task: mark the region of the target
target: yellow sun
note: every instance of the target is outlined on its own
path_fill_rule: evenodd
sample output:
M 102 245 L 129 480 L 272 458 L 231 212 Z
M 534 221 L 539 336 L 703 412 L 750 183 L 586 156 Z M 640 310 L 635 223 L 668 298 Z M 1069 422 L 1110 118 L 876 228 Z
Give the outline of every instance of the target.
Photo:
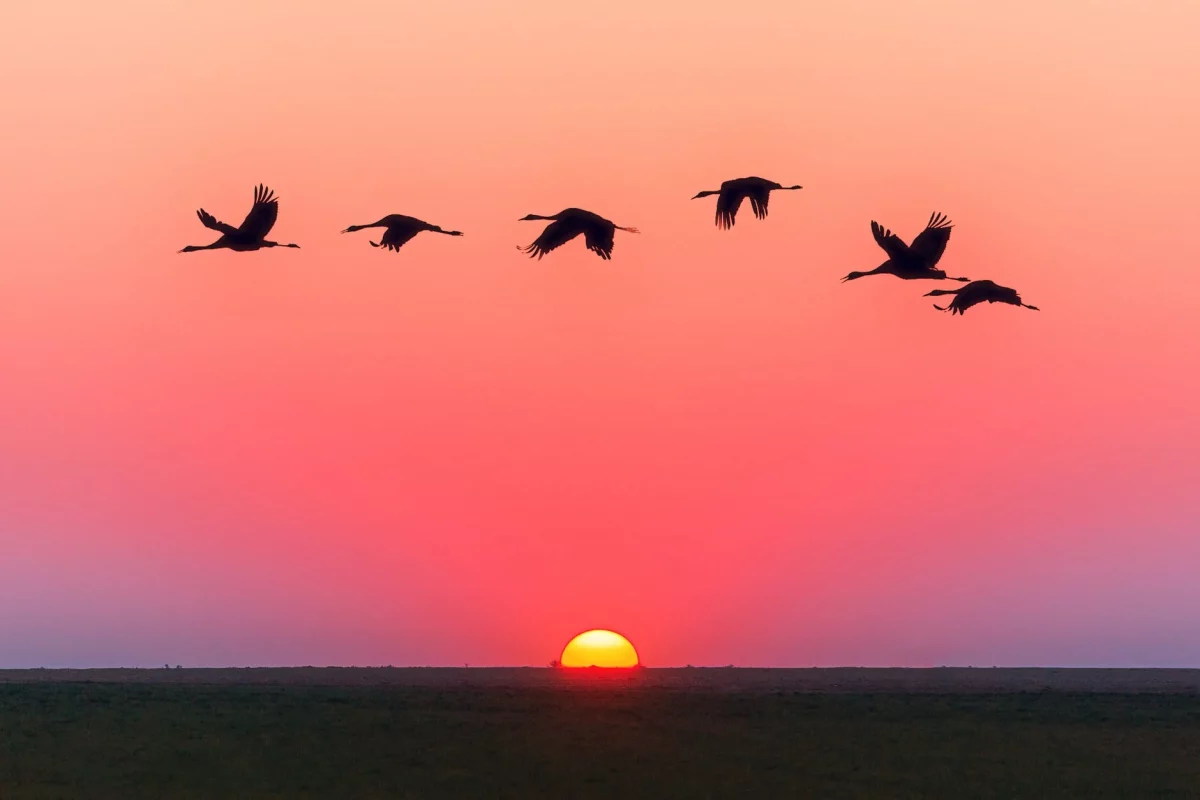
M 594 629 L 577 635 L 566 646 L 562 652 L 560 663 L 562 667 L 605 667 L 628 668 L 638 666 L 639 661 L 637 653 L 630 641 L 623 636 L 610 630 Z

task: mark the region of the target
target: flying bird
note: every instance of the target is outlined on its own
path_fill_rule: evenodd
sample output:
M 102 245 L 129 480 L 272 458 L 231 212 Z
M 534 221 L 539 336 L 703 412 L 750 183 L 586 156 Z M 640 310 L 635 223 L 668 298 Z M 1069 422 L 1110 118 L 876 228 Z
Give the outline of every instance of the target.
M 716 206 L 715 221 L 716 226 L 721 229 L 730 229 L 735 223 L 735 218 L 743 199 L 749 198 L 754 215 L 761 220 L 767 217 L 770 192 L 774 190 L 800 190 L 803 186 L 797 185 L 786 187 L 776 182 L 757 177 L 748 177 L 724 181 L 719 190 L 702 191 L 691 199 L 696 199 L 719 194 Z
M 517 248 L 538 259 L 580 235 L 584 235 L 587 249 L 595 253 L 605 260 L 611 260 L 615 231 L 620 230 L 632 233 L 639 233 L 637 228 L 617 226 L 611 221 L 591 212 L 576 208 L 568 208 L 554 215 L 548 216 L 529 214 L 518 221 L 531 221 L 540 220 L 551 221 L 536 240 L 528 246 Z
M 202 208 L 196 212 L 203 226 L 223 234 L 218 240 L 209 245 L 197 246 L 189 245 L 177 252 L 181 253 L 224 248 L 240 252 L 257 250 L 261 248 L 280 247 L 299 248 L 298 244 L 282 244 L 264 239 L 275 224 L 278 214 L 278 199 L 271 190 L 261 184 L 255 189 L 254 204 L 240 226 L 236 228 L 218 220 Z
M 386 229 L 379 242 L 369 241 L 372 246 L 398 251 L 402 246 L 422 231 L 428 231 L 453 236 L 463 236 L 461 231 L 447 231 L 438 226 L 413 217 L 402 215 L 394 214 L 385 217 L 374 223 L 362 225 L 351 225 L 341 233 L 347 233 L 369 228 L 382 227 Z
M 1038 307 L 1024 303 L 1016 290 L 999 285 L 989 280 L 977 280 L 957 289 L 949 290 L 938 289 L 930 292 L 924 296 L 956 295 L 953 301 L 945 307 L 934 304 L 934 308 L 943 311 L 949 311 L 953 314 L 965 314 L 966 309 L 983 302 L 994 303 L 998 302 L 1040 311 Z
M 890 274 L 905 280 L 921 279 L 950 280 L 969 282 L 969 277 L 948 277 L 945 271 L 935 268 L 944 253 L 951 234 L 952 224 L 944 214 L 934 213 L 923 231 L 916 236 L 910 245 L 906 245 L 899 237 L 875 221 L 871 222 L 872 233 L 876 241 L 889 257 L 887 261 L 869 272 L 852 272 L 843 278 L 843 282 L 877 274 Z

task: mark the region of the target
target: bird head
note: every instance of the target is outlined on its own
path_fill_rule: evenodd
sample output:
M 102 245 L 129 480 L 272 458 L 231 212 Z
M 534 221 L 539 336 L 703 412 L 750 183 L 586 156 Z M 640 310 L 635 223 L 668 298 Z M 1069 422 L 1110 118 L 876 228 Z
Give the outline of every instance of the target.
M 517 221 L 534 221 L 546 219 L 546 218 L 540 215 L 532 214 L 528 214 Z

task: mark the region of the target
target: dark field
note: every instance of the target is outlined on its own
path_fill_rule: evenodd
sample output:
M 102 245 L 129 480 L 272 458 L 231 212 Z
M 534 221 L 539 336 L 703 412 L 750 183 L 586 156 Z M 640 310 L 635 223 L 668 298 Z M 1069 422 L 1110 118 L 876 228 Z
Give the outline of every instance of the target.
M 772 670 L 718 669 L 645 670 L 604 675 L 536 669 L 262 669 L 258 670 L 184 670 L 0 671 L 0 799 L 28 798 L 490 797 L 808 797 L 895 798 L 1200 797 L 1200 670 Z

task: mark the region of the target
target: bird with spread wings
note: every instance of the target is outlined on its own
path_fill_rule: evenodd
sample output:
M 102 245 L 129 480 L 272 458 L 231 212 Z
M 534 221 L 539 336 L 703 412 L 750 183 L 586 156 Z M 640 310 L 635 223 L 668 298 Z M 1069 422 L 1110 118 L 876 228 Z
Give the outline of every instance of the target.
M 421 232 L 426 231 L 452 236 L 463 236 L 461 231 L 447 231 L 438 226 L 410 216 L 395 214 L 384 217 L 374 223 L 359 225 L 352 225 L 341 232 L 348 233 L 370 228 L 382 227 L 386 229 L 378 242 L 368 241 L 373 247 L 382 248 L 395 252 Z
M 527 247 L 517 247 L 540 260 L 545 255 L 583 233 L 587 249 L 605 260 L 611 260 L 616 230 L 639 233 L 636 228 L 620 226 L 592 212 L 576 208 L 568 208 L 552 216 L 529 214 L 518 221 L 546 220 L 551 222 L 537 239 Z
M 960 315 L 973 306 L 984 302 L 991 303 L 1003 303 L 1034 310 L 1040 310 L 1038 307 L 1024 303 L 1017 290 L 999 285 L 989 280 L 976 280 L 954 290 L 935 289 L 924 296 L 933 296 L 954 295 L 954 299 L 945 307 L 934 304 L 934 308 L 940 311 L 949 311 L 952 315 L 956 314 Z
M 278 199 L 270 189 L 261 184 L 255 188 L 254 204 L 240 226 L 234 227 L 217 219 L 202 208 L 197 211 L 197 216 L 205 227 L 222 234 L 218 240 L 208 245 L 198 246 L 189 245 L 178 251 L 182 253 L 215 249 L 229 249 L 240 252 L 257 250 L 263 248 L 280 247 L 299 248 L 298 244 L 283 244 L 266 240 L 278 217 Z
M 779 183 L 758 177 L 747 177 L 723 181 L 720 189 L 701 191 L 691 199 L 697 199 L 718 194 L 715 217 L 715 223 L 718 228 L 728 230 L 735 224 L 736 215 L 743 201 L 749 199 L 753 213 L 757 219 L 762 220 L 767 217 L 770 192 L 778 190 L 799 190 L 804 187 L 797 185 L 785 187 Z
M 905 244 L 901 238 L 875 221 L 871 221 L 871 229 L 875 241 L 888 256 L 888 260 L 873 270 L 865 272 L 851 272 L 843 278 L 843 282 L 878 274 L 890 274 L 905 280 L 922 279 L 969 281 L 967 277 L 949 277 L 944 270 L 936 268 L 945 251 L 953 225 L 945 215 L 934 212 L 925 228 L 913 240 L 911 244 Z

